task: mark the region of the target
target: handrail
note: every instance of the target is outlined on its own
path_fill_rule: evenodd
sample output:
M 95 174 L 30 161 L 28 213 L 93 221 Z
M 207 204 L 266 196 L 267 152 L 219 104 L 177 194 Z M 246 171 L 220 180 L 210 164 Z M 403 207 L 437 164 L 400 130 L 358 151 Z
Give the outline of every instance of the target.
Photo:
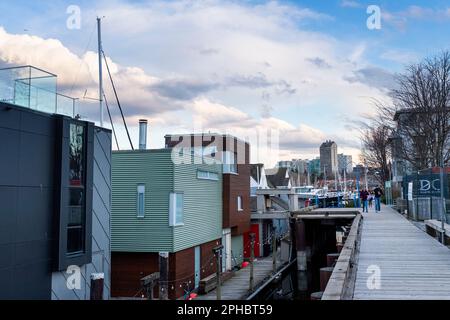
M 360 233 L 362 222 L 362 215 L 358 214 L 354 219 L 348 236 L 344 246 L 335 265 L 331 276 L 322 297 L 322 300 L 346 300 L 353 296 L 354 276 L 356 275 L 356 267 L 357 269 L 356 259 L 361 233 Z

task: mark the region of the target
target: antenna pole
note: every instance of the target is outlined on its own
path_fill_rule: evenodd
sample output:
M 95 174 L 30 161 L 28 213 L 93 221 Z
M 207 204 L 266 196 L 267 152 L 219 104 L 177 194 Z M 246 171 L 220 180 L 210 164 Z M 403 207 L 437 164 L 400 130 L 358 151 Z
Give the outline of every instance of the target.
M 98 51 L 99 71 L 99 97 L 100 117 L 100 126 L 103 127 L 103 88 L 102 67 L 102 51 L 101 30 L 101 18 L 97 17 L 98 40 Z

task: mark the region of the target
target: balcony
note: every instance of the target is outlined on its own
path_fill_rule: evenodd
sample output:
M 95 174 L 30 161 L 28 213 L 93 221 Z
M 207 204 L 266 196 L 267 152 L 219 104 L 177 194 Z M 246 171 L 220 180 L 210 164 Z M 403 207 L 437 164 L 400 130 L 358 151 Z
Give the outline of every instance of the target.
M 60 114 L 72 117 L 76 116 L 76 99 L 57 93 L 57 76 L 48 72 L 32 66 L 21 66 L 17 67 L 4 68 L 0 69 L 0 102 L 8 103 L 35 110 L 47 113 L 56 114 Z

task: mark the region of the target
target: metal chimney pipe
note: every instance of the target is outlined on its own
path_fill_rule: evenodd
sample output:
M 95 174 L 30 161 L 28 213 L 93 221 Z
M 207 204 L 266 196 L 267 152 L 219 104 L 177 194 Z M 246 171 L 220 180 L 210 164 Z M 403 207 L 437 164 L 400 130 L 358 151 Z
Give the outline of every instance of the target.
M 148 121 L 145 119 L 140 119 L 139 122 L 139 149 L 141 150 L 145 150 L 147 147 L 147 125 Z

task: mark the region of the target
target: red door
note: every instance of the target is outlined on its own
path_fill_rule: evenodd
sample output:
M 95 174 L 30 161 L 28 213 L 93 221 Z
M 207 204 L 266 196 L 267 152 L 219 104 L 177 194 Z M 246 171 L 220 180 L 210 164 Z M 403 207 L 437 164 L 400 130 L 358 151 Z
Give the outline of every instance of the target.
M 243 236 L 244 242 L 244 257 L 246 258 L 250 258 L 251 251 L 250 234 L 250 233 L 254 233 L 255 235 L 254 256 L 256 257 L 260 257 L 260 243 L 259 224 L 251 224 L 251 227 L 249 232 L 244 233 L 244 238 Z

